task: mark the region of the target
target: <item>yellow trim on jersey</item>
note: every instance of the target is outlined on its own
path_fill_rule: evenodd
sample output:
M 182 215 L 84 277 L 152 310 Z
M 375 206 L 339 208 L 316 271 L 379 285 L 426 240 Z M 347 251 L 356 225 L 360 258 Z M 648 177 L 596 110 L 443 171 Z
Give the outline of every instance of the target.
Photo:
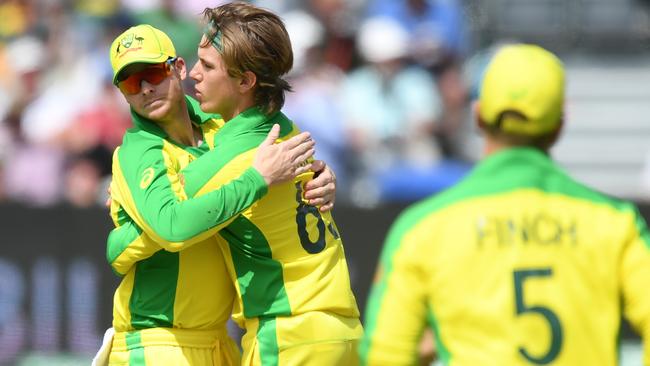
M 112 324 L 116 331 L 123 331 L 130 327 L 131 321 L 131 314 L 129 309 L 129 305 L 134 283 L 135 273 L 135 267 L 132 267 L 122 279 L 114 295 L 113 308 L 113 322 Z

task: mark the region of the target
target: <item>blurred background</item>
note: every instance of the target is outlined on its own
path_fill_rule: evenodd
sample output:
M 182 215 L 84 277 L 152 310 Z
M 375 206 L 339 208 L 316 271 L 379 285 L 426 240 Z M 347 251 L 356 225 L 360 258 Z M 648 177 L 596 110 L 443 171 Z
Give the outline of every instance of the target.
M 295 58 L 294 69 L 289 77 L 295 91 L 288 95 L 284 111 L 304 130 L 310 131 L 317 141 L 317 156 L 333 167 L 338 177 L 338 199 L 334 214 L 345 241 L 354 289 L 362 309 L 385 233 L 395 216 L 409 203 L 435 193 L 459 181 L 481 155 L 481 143 L 472 122 L 471 103 L 476 97 L 482 71 L 496 47 L 511 42 L 535 42 L 557 53 L 566 62 L 568 87 L 564 134 L 551 154 L 575 177 L 611 195 L 635 200 L 649 218 L 650 180 L 650 0 L 269 0 L 253 2 L 281 14 L 290 33 Z M 112 294 L 119 280 L 106 265 L 104 245 L 111 224 L 104 204 L 110 179 L 111 155 L 130 123 L 128 105 L 112 83 L 107 50 L 112 39 L 131 25 L 147 22 L 167 32 L 190 67 L 196 61 L 196 46 L 201 36 L 200 12 L 225 2 L 216 0 L 0 0 L 0 233 L 0 365 L 87 365 L 110 321 Z M 637 338 L 626 328 L 621 356 L 625 365 L 641 365 Z M 191 81 L 187 81 L 187 93 L 193 92 Z

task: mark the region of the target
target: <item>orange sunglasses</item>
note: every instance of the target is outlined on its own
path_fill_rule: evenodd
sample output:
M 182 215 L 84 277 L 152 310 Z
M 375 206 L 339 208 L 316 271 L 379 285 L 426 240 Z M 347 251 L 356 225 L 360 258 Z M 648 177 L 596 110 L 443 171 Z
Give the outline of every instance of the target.
M 141 84 L 143 80 L 151 84 L 156 85 L 160 84 L 161 82 L 171 74 L 171 66 L 176 60 L 176 58 L 171 58 L 163 63 L 155 64 L 140 71 L 134 73 L 125 78 L 124 80 L 118 81 L 117 85 L 120 90 L 126 94 L 132 95 L 141 92 Z

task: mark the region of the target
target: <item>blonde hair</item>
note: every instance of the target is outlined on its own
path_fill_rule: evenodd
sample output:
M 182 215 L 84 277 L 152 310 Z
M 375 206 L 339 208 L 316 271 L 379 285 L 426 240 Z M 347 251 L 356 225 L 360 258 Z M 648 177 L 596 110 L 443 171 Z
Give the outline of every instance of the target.
M 204 19 L 207 23 L 205 33 L 207 39 L 199 46 L 206 47 L 212 45 L 219 51 L 226 65 L 229 75 L 233 77 L 241 77 L 245 71 L 252 71 L 257 76 L 257 85 L 254 91 L 254 98 L 255 104 L 261 107 L 264 113 L 271 114 L 280 110 L 284 104 L 285 98 L 284 91 L 291 91 L 291 85 L 282 77 L 290 71 L 293 65 L 293 55 L 289 36 L 281 19 L 274 13 L 243 2 L 235 2 L 222 5 L 216 8 L 206 8 L 203 13 Z

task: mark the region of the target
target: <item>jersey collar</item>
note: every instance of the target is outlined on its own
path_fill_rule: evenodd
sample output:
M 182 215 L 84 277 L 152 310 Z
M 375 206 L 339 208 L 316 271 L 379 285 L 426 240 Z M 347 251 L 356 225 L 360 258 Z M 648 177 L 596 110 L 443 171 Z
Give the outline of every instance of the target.
M 268 133 L 274 123 L 280 124 L 281 127 L 280 136 L 284 136 L 291 131 L 291 124 L 288 118 L 283 113 L 278 112 L 268 115 L 263 113 L 259 107 L 255 106 L 248 109 L 236 116 L 225 124 L 218 132 L 220 139 L 227 138 L 232 138 L 253 132 Z
M 555 165 L 548 154 L 536 148 L 528 147 L 512 147 L 494 153 L 481 161 L 473 171 L 472 175 L 492 175 L 497 171 L 501 172 L 508 171 L 512 172 L 519 171 L 519 172 L 528 170 L 533 171 L 537 171 L 540 167 L 546 169 L 556 169 Z

